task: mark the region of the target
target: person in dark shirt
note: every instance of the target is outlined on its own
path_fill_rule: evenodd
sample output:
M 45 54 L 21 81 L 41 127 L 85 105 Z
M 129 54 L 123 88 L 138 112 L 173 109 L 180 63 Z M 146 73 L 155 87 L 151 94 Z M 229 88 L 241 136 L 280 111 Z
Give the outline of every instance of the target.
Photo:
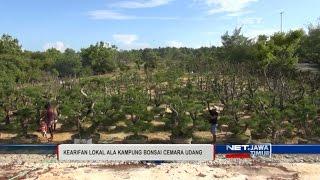
M 216 109 L 217 108 L 212 108 L 214 109 L 209 109 L 210 117 L 211 131 L 213 138 L 213 144 L 217 143 L 216 142 L 216 137 L 217 125 L 218 117 L 218 113 Z
M 43 118 L 46 123 L 48 130 L 51 136 L 49 139 L 51 142 L 53 139 L 53 131 L 54 121 L 56 117 L 56 114 L 53 107 L 49 101 L 45 106 L 45 110 L 44 113 Z

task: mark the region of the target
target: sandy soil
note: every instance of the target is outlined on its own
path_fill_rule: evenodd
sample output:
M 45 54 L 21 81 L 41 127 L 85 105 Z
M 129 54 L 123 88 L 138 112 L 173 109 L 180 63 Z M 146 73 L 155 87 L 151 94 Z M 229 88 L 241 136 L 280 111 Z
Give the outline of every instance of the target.
M 229 160 L 224 158 L 219 155 L 215 161 L 206 162 L 168 163 L 157 164 L 153 163 L 129 162 L 83 162 L 79 163 L 71 162 L 59 162 L 54 155 L 0 154 L 0 180 L 5 179 L 44 179 L 48 180 L 65 179 L 123 179 L 143 180 L 158 179 L 160 180 L 165 179 L 228 179 L 240 180 L 273 179 L 281 180 L 288 179 L 297 179 L 316 180 L 320 179 L 320 156 L 304 156 L 298 155 L 294 156 L 288 155 L 276 156 L 271 159 Z M 101 141 L 109 143 L 121 142 L 130 133 L 120 132 L 107 133 L 101 132 Z M 158 132 L 146 133 L 150 140 L 156 142 L 164 142 L 169 140 L 170 133 L 163 131 Z M 55 134 L 54 143 L 63 143 L 70 140 L 72 135 L 77 132 L 63 132 L 61 131 Z M 211 136 L 210 132 L 195 132 L 195 136 L 201 137 L 205 141 L 210 140 Z M 0 140 L 5 141 L 15 137 L 17 134 L 1 133 Z M 40 133 L 36 132 L 31 132 L 39 136 L 42 143 L 46 143 L 46 139 L 41 137 Z M 221 140 L 225 135 L 225 133 L 219 133 L 218 136 Z
M 167 179 L 208 179 L 249 180 L 272 179 L 282 180 L 287 179 L 296 179 L 315 180 L 320 179 L 320 162 L 287 163 L 293 159 L 300 161 L 308 156 L 277 156 L 274 158 L 286 163 L 269 163 L 262 160 L 246 159 L 248 160 L 229 160 L 219 157 L 214 161 L 206 162 L 166 163 L 158 164 L 152 163 L 130 162 L 59 162 L 54 155 L 31 155 L 22 154 L 18 155 L 0 155 L 0 179 L 44 179 L 48 180 L 65 179 L 78 179 L 82 180 L 93 179 L 130 179 L 134 180 Z M 314 158 L 316 156 L 310 156 L 309 159 Z M 287 162 L 282 159 L 287 158 Z
M 101 143 L 105 142 L 109 143 L 120 142 L 127 136 L 131 135 L 133 133 L 117 132 L 99 132 L 100 136 L 100 139 Z M 170 139 L 170 132 L 160 131 L 156 132 L 142 133 L 144 135 L 148 136 L 149 141 L 156 141 L 154 142 L 161 141 L 169 141 Z M 71 132 L 57 132 L 54 134 L 54 138 L 52 143 L 58 144 L 65 143 L 71 141 L 71 136 L 77 133 L 77 132 L 73 131 L 75 132 L 69 131 Z M 198 131 L 193 134 L 198 137 L 199 137 L 204 141 L 211 142 L 212 136 L 210 132 L 206 131 Z M 3 143 L 10 142 L 10 139 L 14 138 L 18 135 L 17 134 L 0 132 L 1 136 L 0 139 L 0 143 Z M 42 137 L 41 133 L 39 132 L 33 131 L 35 132 L 30 132 L 28 133 L 36 135 L 38 136 L 41 143 L 46 143 L 48 142 L 46 138 Z M 222 140 L 225 135 L 225 133 L 218 133 L 218 138 Z M 22 138 L 20 143 L 25 143 Z M 49 133 L 47 137 L 50 137 Z

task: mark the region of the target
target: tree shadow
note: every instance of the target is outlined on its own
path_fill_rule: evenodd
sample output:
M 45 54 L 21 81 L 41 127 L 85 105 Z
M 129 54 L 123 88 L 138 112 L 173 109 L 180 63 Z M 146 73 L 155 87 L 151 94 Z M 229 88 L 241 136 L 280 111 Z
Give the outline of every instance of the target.
M 104 132 L 113 133 L 118 133 L 123 132 L 128 133 L 129 132 L 127 127 L 122 125 L 117 125 L 115 129 L 107 131 L 107 130 Z
M 40 144 L 41 142 L 40 138 L 36 135 L 32 134 L 28 134 L 26 137 L 18 134 L 17 136 L 9 138 L 4 139 L 0 139 L 0 144 Z
M 149 140 L 148 143 L 151 144 L 171 144 L 171 141 L 170 140 L 158 139 L 151 139 L 153 140 Z
M 168 128 L 164 125 L 166 124 L 161 124 L 157 125 L 152 125 L 152 128 L 148 131 L 151 132 L 159 132 L 168 131 Z

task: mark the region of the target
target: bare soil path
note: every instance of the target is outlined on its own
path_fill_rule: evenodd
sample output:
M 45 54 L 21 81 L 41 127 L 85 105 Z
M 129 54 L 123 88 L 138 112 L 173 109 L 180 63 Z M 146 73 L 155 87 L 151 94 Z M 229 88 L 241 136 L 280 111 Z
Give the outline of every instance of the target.
M 228 160 L 221 157 L 215 161 L 204 162 L 168 163 L 163 163 L 159 165 L 151 163 L 129 162 L 82 162 L 78 163 L 72 162 L 58 162 L 55 156 L 51 155 L 0 155 L 0 179 L 44 179 L 48 180 L 65 179 L 78 179 L 82 180 L 93 179 L 128 179 L 132 180 L 169 179 L 207 179 L 250 180 L 270 179 L 285 180 L 297 179 L 314 180 L 320 179 L 320 162 L 312 163 L 290 163 L 286 162 L 280 163 L 268 163 L 261 160 Z M 284 158 L 276 155 L 275 159 Z M 294 159 L 293 155 L 287 159 Z

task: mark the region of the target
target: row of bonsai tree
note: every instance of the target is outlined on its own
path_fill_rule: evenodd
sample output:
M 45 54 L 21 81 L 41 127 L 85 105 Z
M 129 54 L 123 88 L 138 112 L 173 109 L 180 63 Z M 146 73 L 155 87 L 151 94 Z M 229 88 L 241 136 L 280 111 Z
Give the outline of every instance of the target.
M 295 136 L 304 137 L 319 137 L 320 78 L 319 73 L 304 72 L 296 68 L 303 39 L 303 31 L 293 31 L 286 33 L 277 33 L 269 37 L 265 36 L 260 36 L 254 41 L 241 35 L 240 30 L 236 30 L 232 35 L 225 34 L 222 38 L 223 46 L 197 49 L 180 48 L 148 49 L 143 51 L 143 60 L 131 57 L 130 53 L 134 54 L 138 51 L 117 52 L 119 57 L 118 68 L 112 72 L 102 75 L 108 71 L 98 73 L 94 76 L 87 75 L 72 77 L 64 77 L 45 70 L 44 66 L 38 67 L 37 60 L 30 59 L 23 61 L 22 65 L 8 52 L 1 54 L 0 63 L 4 73 L 1 77 L 0 99 L 1 115 L 9 125 L 5 128 L 18 131 L 26 137 L 28 129 L 35 129 L 40 118 L 41 111 L 48 99 L 59 105 L 60 121 L 65 129 L 76 127 L 81 137 L 86 137 L 96 133 L 100 127 L 115 125 L 120 121 L 124 121 L 128 130 L 134 134 L 130 138 L 139 139 L 142 132 L 154 129 L 151 122 L 153 120 L 164 122 L 165 126 L 164 130 L 171 130 L 172 138 L 190 138 L 195 130 L 209 130 L 208 115 L 206 108 L 215 104 L 224 108 L 220 113 L 219 124 L 226 124 L 234 135 L 241 135 L 249 128 L 254 139 L 266 139 L 273 142 L 283 142 Z M 110 58 L 105 54 L 99 55 L 100 50 L 93 47 L 86 49 L 99 57 L 93 58 L 102 60 Z M 88 55 L 87 60 L 91 62 L 92 55 Z M 99 62 L 94 68 L 100 69 Z M 25 56 L 19 55 L 20 60 Z

